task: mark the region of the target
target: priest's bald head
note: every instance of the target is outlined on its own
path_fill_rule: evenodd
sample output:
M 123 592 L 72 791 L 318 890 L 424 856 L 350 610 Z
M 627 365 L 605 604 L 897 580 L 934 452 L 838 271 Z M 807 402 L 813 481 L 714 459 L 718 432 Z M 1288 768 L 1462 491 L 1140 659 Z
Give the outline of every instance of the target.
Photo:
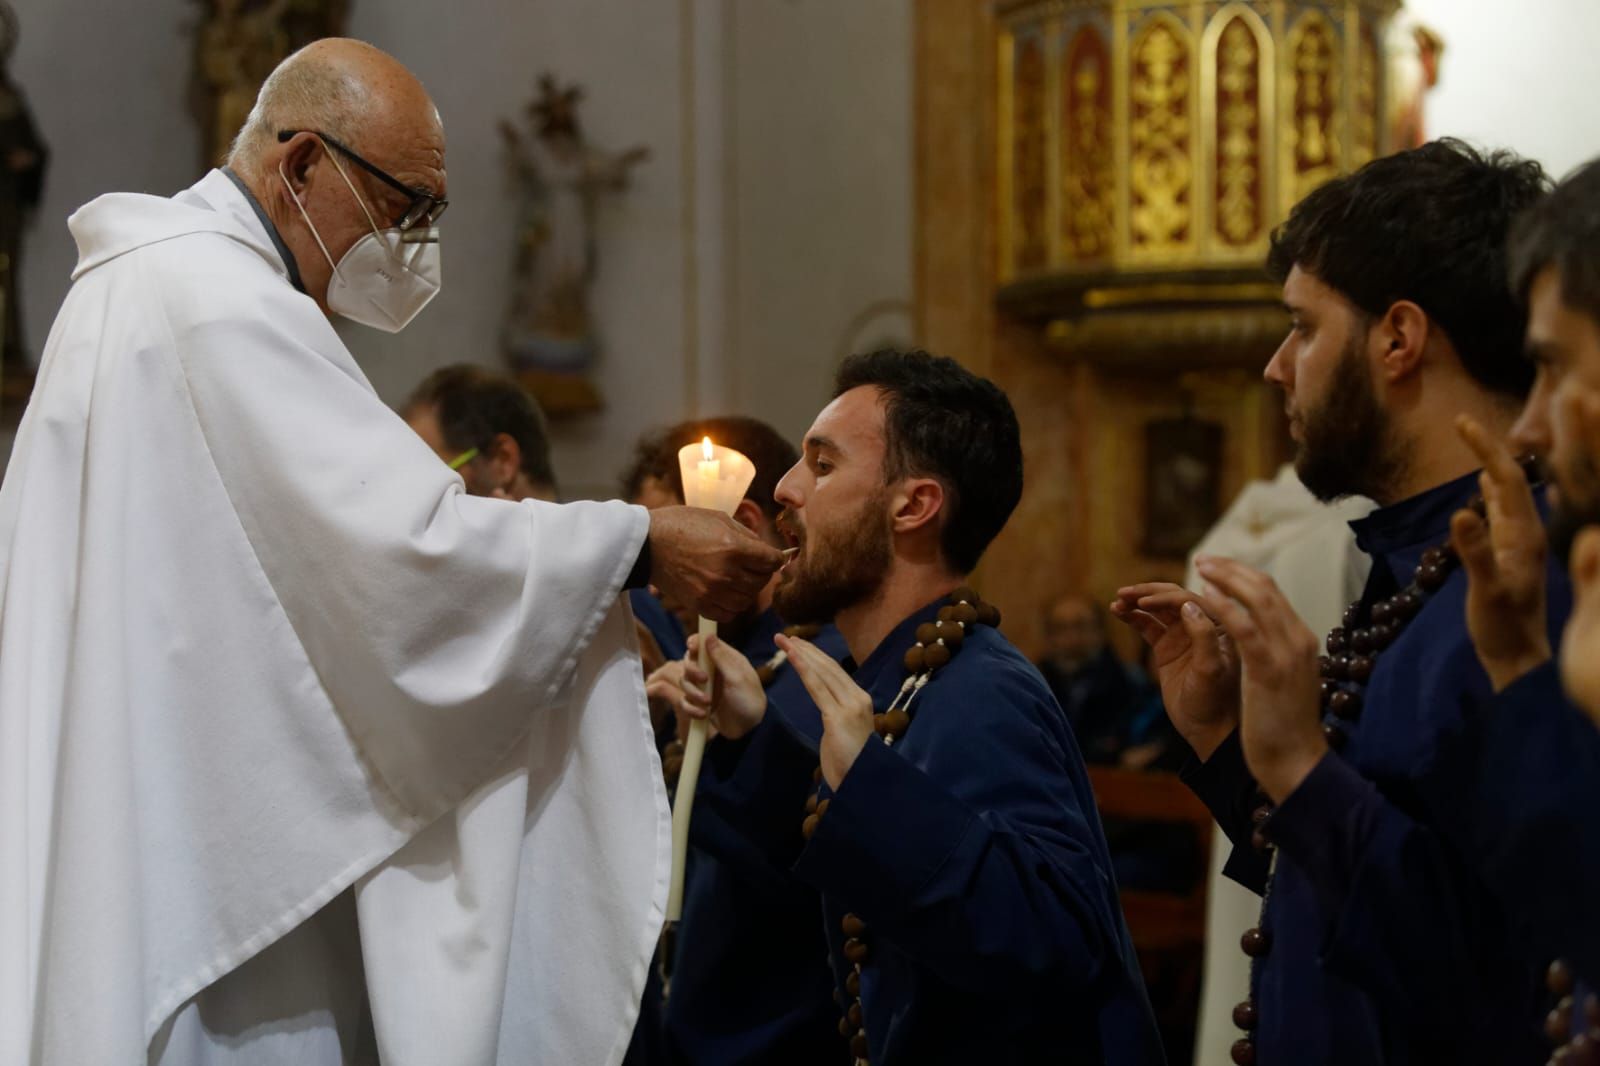
M 326 313 L 339 312 L 380 328 L 399 329 L 437 288 L 438 275 L 374 279 L 365 262 L 342 262 L 361 239 L 371 236 L 378 242 L 371 261 L 381 264 L 384 251 L 428 274 L 423 250 L 437 254 L 431 227 L 446 203 L 445 140 L 439 113 L 422 85 L 400 62 L 373 46 L 351 39 L 332 38 L 316 41 L 288 57 L 265 81 L 252 111 L 233 146 L 227 164 L 255 196 L 295 260 L 303 288 Z
M 923 353 L 886 350 L 848 358 L 837 373 L 833 401 L 819 414 L 805 437 L 802 458 L 779 483 L 775 498 L 784 508 L 778 526 L 802 551 L 783 569 L 773 605 L 786 620 L 797 623 L 837 620 L 841 613 L 884 605 L 893 625 L 907 613 L 958 586 L 1005 524 L 1020 498 L 1023 479 L 1019 427 L 1009 400 L 998 387 L 950 360 Z

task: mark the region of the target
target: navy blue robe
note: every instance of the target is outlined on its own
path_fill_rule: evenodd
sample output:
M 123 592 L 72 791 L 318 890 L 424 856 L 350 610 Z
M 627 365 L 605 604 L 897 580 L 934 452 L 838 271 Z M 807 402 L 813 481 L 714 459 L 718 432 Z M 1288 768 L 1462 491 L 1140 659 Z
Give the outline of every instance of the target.
M 687 882 L 665 1021 L 666 1061 L 684 1066 L 847 1066 L 851 1059 L 837 1028 L 839 1013 L 831 995 L 833 984 L 823 930 L 820 898 L 815 889 L 748 851 L 720 817 L 713 766 L 727 740 L 713 738 L 697 792 L 695 816 L 691 824 L 691 877 Z M 767 689 L 769 700 L 818 715 L 796 672 L 785 664 Z M 761 666 L 776 650 L 773 638 L 782 624 L 773 616 L 740 646 L 751 662 Z M 827 626 L 812 641 L 837 661 L 848 653 L 837 629 Z
M 809 843 L 799 833 L 822 727 L 815 707 L 772 703 L 761 727 L 717 753 L 718 804 L 723 824 L 739 834 L 752 862 L 792 872 L 821 892 L 828 949 L 840 997 L 850 968 L 843 956 L 842 915 L 851 911 L 868 924 L 871 955 L 860 985 L 873 1066 L 948 1064 L 1159 1064 L 1165 1060 L 1128 933 L 1086 772 L 1065 718 L 1035 667 L 995 630 L 979 627 L 915 700 L 909 734 L 892 748 L 874 736 L 861 752 Z M 902 622 L 852 674 L 881 711 L 894 698 L 906 676 L 902 661 L 917 626 L 936 617 L 936 602 Z
M 1538 959 L 1563 958 L 1592 985 L 1600 982 L 1600 789 L 1600 729 L 1565 699 L 1555 662 L 1547 663 L 1508 686 L 1482 716 L 1475 750 L 1478 761 L 1473 843 L 1485 878 L 1513 916 L 1513 929 Z
M 629 589 L 630 604 L 636 618 L 650 632 L 667 661 L 681 660 L 686 652 L 686 635 L 680 620 L 671 613 L 648 588 Z
M 745 1056 L 751 1047 L 759 1056 L 782 1038 L 795 1038 L 798 1047 L 808 1046 L 794 1025 L 776 1027 L 776 1032 L 764 1033 L 763 1027 L 781 1016 L 777 998 L 784 994 L 781 984 L 768 986 L 763 1010 L 754 1018 L 747 1000 L 751 990 L 735 983 L 733 995 L 718 996 L 724 989 L 702 987 L 723 977 L 720 970 L 708 970 L 712 960 L 733 954 L 726 962 L 737 972 L 758 947 L 742 938 L 728 936 L 720 906 L 728 894 L 726 869 L 698 847 L 691 847 L 685 866 L 684 906 L 676 944 L 692 939 L 696 947 L 677 956 L 687 960 L 687 973 L 674 972 L 670 1002 L 663 992 L 660 950 L 652 961 L 635 1030 L 622 1066 L 656 1066 L 667 1063 L 725 1063 L 783 1061 Z M 667 651 L 676 638 L 676 659 L 687 653 L 682 627 L 647 589 L 632 592 L 637 614 Z M 783 621 L 770 608 L 755 619 L 748 630 L 737 637 L 739 650 L 758 668 L 776 652 L 775 637 L 783 627 Z M 843 639 L 830 626 L 817 637 L 819 645 L 843 653 Z M 676 719 L 670 719 L 657 742 L 662 745 L 674 738 Z M 813 898 L 812 928 L 818 944 L 822 941 Z M 698 798 L 692 831 L 706 818 Z M 819 948 L 811 969 L 823 969 Z M 745 931 L 758 935 L 769 930 L 759 926 Z M 840 1039 L 830 1023 L 828 1031 L 837 1045 Z M 648 601 L 640 613 L 640 596 Z M 739 893 L 739 903 L 746 903 L 746 894 Z M 805 689 L 794 682 L 802 699 Z M 821 1058 L 798 1061 L 825 1063 Z
M 1378 660 L 1343 753 L 1327 755 L 1273 814 L 1265 829 L 1278 846 L 1277 870 L 1263 925 L 1273 944 L 1251 978 L 1258 1011 L 1257 1062 L 1264 1064 L 1429 1064 L 1445 1062 L 1521 1063 L 1541 1061 L 1548 1050 L 1538 1028 L 1546 1006 L 1540 960 L 1513 934 L 1511 917 L 1491 890 L 1469 845 L 1476 771 L 1469 738 L 1494 696 L 1465 629 L 1465 573 L 1457 569 Z M 1449 518 L 1477 490 L 1475 474 L 1442 485 L 1352 523 L 1359 546 L 1374 559 L 1364 603 L 1387 596 L 1409 582 L 1422 553 L 1447 539 Z M 1184 774 L 1235 844 L 1226 872 L 1259 893 L 1265 882 L 1266 862 L 1249 844 L 1254 788 L 1235 734 L 1203 764 L 1192 762 Z M 1551 587 L 1551 627 L 1557 632 L 1571 602 L 1563 583 Z

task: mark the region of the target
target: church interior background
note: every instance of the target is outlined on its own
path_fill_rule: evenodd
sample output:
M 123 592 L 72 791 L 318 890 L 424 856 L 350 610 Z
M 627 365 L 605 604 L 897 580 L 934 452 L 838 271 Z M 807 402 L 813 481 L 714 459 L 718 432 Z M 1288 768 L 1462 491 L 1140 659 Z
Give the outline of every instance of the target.
M 1029 483 L 1022 505 L 978 576 L 1024 651 L 1039 651 L 1044 606 L 1067 591 L 1105 599 L 1128 576 L 1182 579 L 1185 553 L 1248 480 L 1270 476 L 1284 457 L 1279 399 L 1259 379 L 1286 323 L 1260 266 L 1271 227 L 1316 182 L 1423 137 L 1450 135 L 1522 151 L 1559 176 L 1600 150 L 1589 66 L 1600 49 L 1600 7 L 1591 0 L 1248 0 L 480 0 L 449 6 L 407 0 L 11 0 L 1 120 L 14 173 L 28 160 L 17 111 L 24 107 L 48 161 L 38 188 L 7 178 L 5 270 L 15 274 L 23 360 L 5 365 L 0 461 L 8 451 L 34 360 L 67 287 L 74 251 L 63 221 L 74 208 L 106 190 L 170 194 L 195 180 L 242 118 L 261 76 L 294 44 L 333 29 L 374 42 L 414 68 L 436 98 L 448 132 L 450 196 L 443 295 L 401 336 L 340 328 L 384 399 L 397 403 L 430 369 L 462 360 L 521 369 L 553 413 L 554 462 L 569 496 L 607 496 L 641 432 L 694 415 L 749 413 L 797 438 L 822 402 L 834 363 L 855 349 L 912 344 L 955 357 L 1008 389 L 1022 421 Z M 517 322 L 528 242 L 542 240 L 557 208 L 528 202 L 528 170 L 559 171 L 562 151 L 609 175 L 572 216 L 591 280 L 562 324 Z

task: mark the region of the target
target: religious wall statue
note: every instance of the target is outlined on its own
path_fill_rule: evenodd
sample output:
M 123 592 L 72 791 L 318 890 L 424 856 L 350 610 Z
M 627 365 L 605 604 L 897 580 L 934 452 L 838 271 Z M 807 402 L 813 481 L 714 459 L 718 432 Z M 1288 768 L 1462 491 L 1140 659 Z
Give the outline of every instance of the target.
M 578 86 L 560 87 L 552 76 L 541 76 L 538 97 L 526 108 L 526 133 L 507 120 L 500 123 L 519 197 L 514 293 L 503 341 L 510 363 L 550 417 L 561 417 L 599 409 L 603 403 L 592 379 L 598 345 L 587 296 L 597 268 L 595 225 L 601 195 L 625 189 L 631 169 L 649 156 L 645 147 L 607 153 L 586 142 L 576 112 L 582 93 Z
M 3 377 L 13 383 L 31 381 L 32 367 L 22 345 L 18 296 L 19 258 L 23 225 L 40 200 L 48 152 L 37 132 L 24 96 L 11 80 L 10 64 L 19 36 L 19 21 L 10 3 L 0 0 L 0 314 L 4 321 L 3 344 Z
M 321 37 L 342 35 L 349 0 L 200 0 L 208 10 L 197 36 L 196 68 L 202 99 L 203 149 L 207 166 L 222 164 L 234 138 L 245 122 L 264 78 L 291 52 Z
M 1439 35 L 1413 17 L 1402 15 L 1394 20 L 1388 38 L 1390 88 L 1389 97 L 1389 146 L 1396 151 L 1418 147 L 1428 140 L 1426 117 L 1426 96 L 1438 83 L 1445 44 Z

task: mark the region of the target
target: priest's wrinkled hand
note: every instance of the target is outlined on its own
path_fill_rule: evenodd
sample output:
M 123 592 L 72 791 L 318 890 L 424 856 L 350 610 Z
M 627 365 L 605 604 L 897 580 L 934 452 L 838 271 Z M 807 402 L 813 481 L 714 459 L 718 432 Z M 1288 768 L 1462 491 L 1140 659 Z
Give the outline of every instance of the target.
M 651 583 L 672 599 L 705 617 L 719 622 L 729 622 L 748 609 L 784 560 L 783 554 L 722 513 L 704 509 L 678 506 L 659 508 L 650 512 Z
M 1479 479 L 1487 520 L 1468 508 L 1458 511 L 1451 519 L 1451 540 L 1467 575 L 1466 623 L 1478 657 L 1497 692 L 1550 659 L 1552 653 L 1546 629 L 1546 582 L 1547 536 L 1526 477 L 1506 445 L 1465 414 L 1457 419 L 1456 429 L 1484 466 Z
M 873 707 L 870 695 L 858 686 L 838 662 L 806 640 L 779 635 L 777 641 L 821 713 L 823 732 L 819 753 L 823 777 L 830 788 L 836 790 L 875 731 Z
M 1560 668 L 1563 685 L 1569 698 L 1600 725 L 1600 527 L 1590 526 L 1581 530 L 1574 539 L 1569 561 L 1574 597 L 1574 605 L 1561 641 Z
M 743 737 L 761 723 L 767 710 L 766 693 L 756 669 L 744 655 L 715 636 L 708 638 L 707 645 L 716 673 L 714 682 L 698 664 L 700 636 L 690 635 L 681 675 L 682 709 L 689 718 L 708 718 L 720 736 L 735 740 Z
M 1154 582 L 1123 587 L 1111 605 L 1112 615 L 1131 627 L 1151 646 L 1153 664 L 1165 708 L 1176 729 L 1202 760 L 1207 759 L 1238 725 L 1240 674 L 1237 652 L 1227 632 L 1215 620 L 1215 612 L 1205 598 L 1175 584 Z
M 1195 559 L 1197 572 L 1219 594 L 1211 601 L 1221 622 L 1236 644 L 1241 668 L 1240 737 L 1246 762 L 1262 789 L 1275 802 L 1282 802 L 1304 779 L 1329 750 L 1321 725 L 1319 638 L 1301 620 L 1270 576 L 1230 560 L 1203 557 Z

